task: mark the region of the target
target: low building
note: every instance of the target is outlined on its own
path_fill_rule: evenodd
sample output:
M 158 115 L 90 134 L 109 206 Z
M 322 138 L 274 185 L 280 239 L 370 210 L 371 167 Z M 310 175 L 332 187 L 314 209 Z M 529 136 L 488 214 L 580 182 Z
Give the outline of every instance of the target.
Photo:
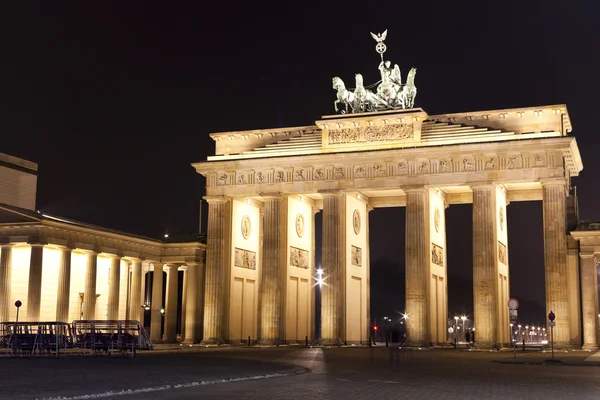
M 134 235 L 70 220 L 36 211 L 37 164 L 0 153 L 0 322 L 13 321 L 17 318 L 16 300 L 20 300 L 19 321 L 48 321 L 71 322 L 75 320 L 113 320 L 124 319 L 137 320 L 150 327 L 152 341 L 174 342 L 178 337 L 187 342 L 197 342 L 202 338 L 203 276 L 206 241 L 202 235 L 161 240 Z M 158 267 L 162 272 L 156 280 L 154 272 Z

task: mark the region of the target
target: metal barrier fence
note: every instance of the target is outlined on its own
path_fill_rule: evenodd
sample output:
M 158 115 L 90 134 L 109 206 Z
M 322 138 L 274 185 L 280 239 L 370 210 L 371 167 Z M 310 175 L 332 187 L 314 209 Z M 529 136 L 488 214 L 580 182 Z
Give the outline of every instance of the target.
M 147 332 L 138 321 L 128 320 L 82 320 L 75 321 L 71 324 L 59 322 L 8 322 L 0 323 L 0 349 L 4 349 L 7 356 L 59 356 L 61 351 L 68 349 L 81 349 L 85 355 L 88 350 L 95 354 L 105 353 L 109 355 L 116 352 L 133 357 L 137 350 L 153 350 L 153 345 Z

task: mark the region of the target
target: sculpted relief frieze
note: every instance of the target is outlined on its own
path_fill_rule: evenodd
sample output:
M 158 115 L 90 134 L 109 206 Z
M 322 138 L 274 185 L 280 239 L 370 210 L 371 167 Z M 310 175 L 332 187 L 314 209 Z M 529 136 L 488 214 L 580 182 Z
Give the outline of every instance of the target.
M 208 181 L 208 186 L 220 186 L 268 184 L 340 180 L 402 176 L 421 176 L 425 175 L 509 170 L 518 170 L 526 168 L 549 167 L 560 164 L 544 152 L 525 154 L 490 154 L 474 156 L 456 156 L 441 158 L 401 158 L 371 163 L 366 162 L 354 164 L 350 161 L 345 164 L 335 164 L 306 166 L 265 168 L 259 170 L 217 171 L 213 173 Z
M 380 142 L 414 139 L 414 125 L 384 125 L 382 126 L 368 126 L 356 128 L 335 129 L 329 131 L 328 140 L 328 144 L 346 144 L 357 143 Z
M 256 253 L 254 252 L 238 248 L 235 248 L 235 256 L 234 265 L 237 267 L 249 269 L 254 270 L 256 269 Z
M 297 268 L 308 269 L 309 252 L 305 250 L 298 248 L 290 246 L 290 265 Z

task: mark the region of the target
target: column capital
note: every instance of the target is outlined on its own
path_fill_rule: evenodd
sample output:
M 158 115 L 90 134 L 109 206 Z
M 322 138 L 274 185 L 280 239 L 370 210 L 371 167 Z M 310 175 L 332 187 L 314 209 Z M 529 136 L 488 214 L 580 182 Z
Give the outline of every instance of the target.
M 327 190 L 325 191 L 319 191 L 318 193 L 324 198 L 330 198 L 341 197 L 345 194 L 338 190 Z
M 595 253 L 594 252 L 582 251 L 584 252 L 579 252 L 579 257 L 583 259 L 593 258 L 595 255 Z
M 202 199 L 206 201 L 209 204 L 224 204 L 230 201 L 230 198 L 229 198 L 222 196 L 204 196 Z
M 540 182 L 542 186 L 542 187 L 549 186 L 563 186 L 567 188 L 568 183 L 566 178 L 550 178 L 546 179 L 541 179 Z
M 469 185 L 472 191 L 479 190 L 495 190 L 497 186 L 498 185 L 492 182 L 480 182 L 482 183 L 477 183 Z
M 400 188 L 407 194 L 410 193 L 418 193 L 426 191 L 429 191 L 429 188 L 424 185 L 407 185 Z
M 44 243 L 40 241 L 37 241 L 33 242 L 28 242 L 28 246 L 29 245 L 32 247 L 43 247 L 47 245 L 49 243 Z
M 259 196 L 265 201 L 275 201 L 282 200 L 287 197 L 287 196 L 282 193 L 278 192 L 274 192 L 276 193 L 268 193 L 260 194 Z

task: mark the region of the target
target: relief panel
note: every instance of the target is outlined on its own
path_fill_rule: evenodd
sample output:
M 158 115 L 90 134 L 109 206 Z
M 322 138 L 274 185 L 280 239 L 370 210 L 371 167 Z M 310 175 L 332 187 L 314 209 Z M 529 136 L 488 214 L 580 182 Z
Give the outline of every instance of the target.
M 235 248 L 235 256 L 234 265 L 237 267 L 249 269 L 254 270 L 256 269 L 256 253 L 254 252 L 238 248 Z

